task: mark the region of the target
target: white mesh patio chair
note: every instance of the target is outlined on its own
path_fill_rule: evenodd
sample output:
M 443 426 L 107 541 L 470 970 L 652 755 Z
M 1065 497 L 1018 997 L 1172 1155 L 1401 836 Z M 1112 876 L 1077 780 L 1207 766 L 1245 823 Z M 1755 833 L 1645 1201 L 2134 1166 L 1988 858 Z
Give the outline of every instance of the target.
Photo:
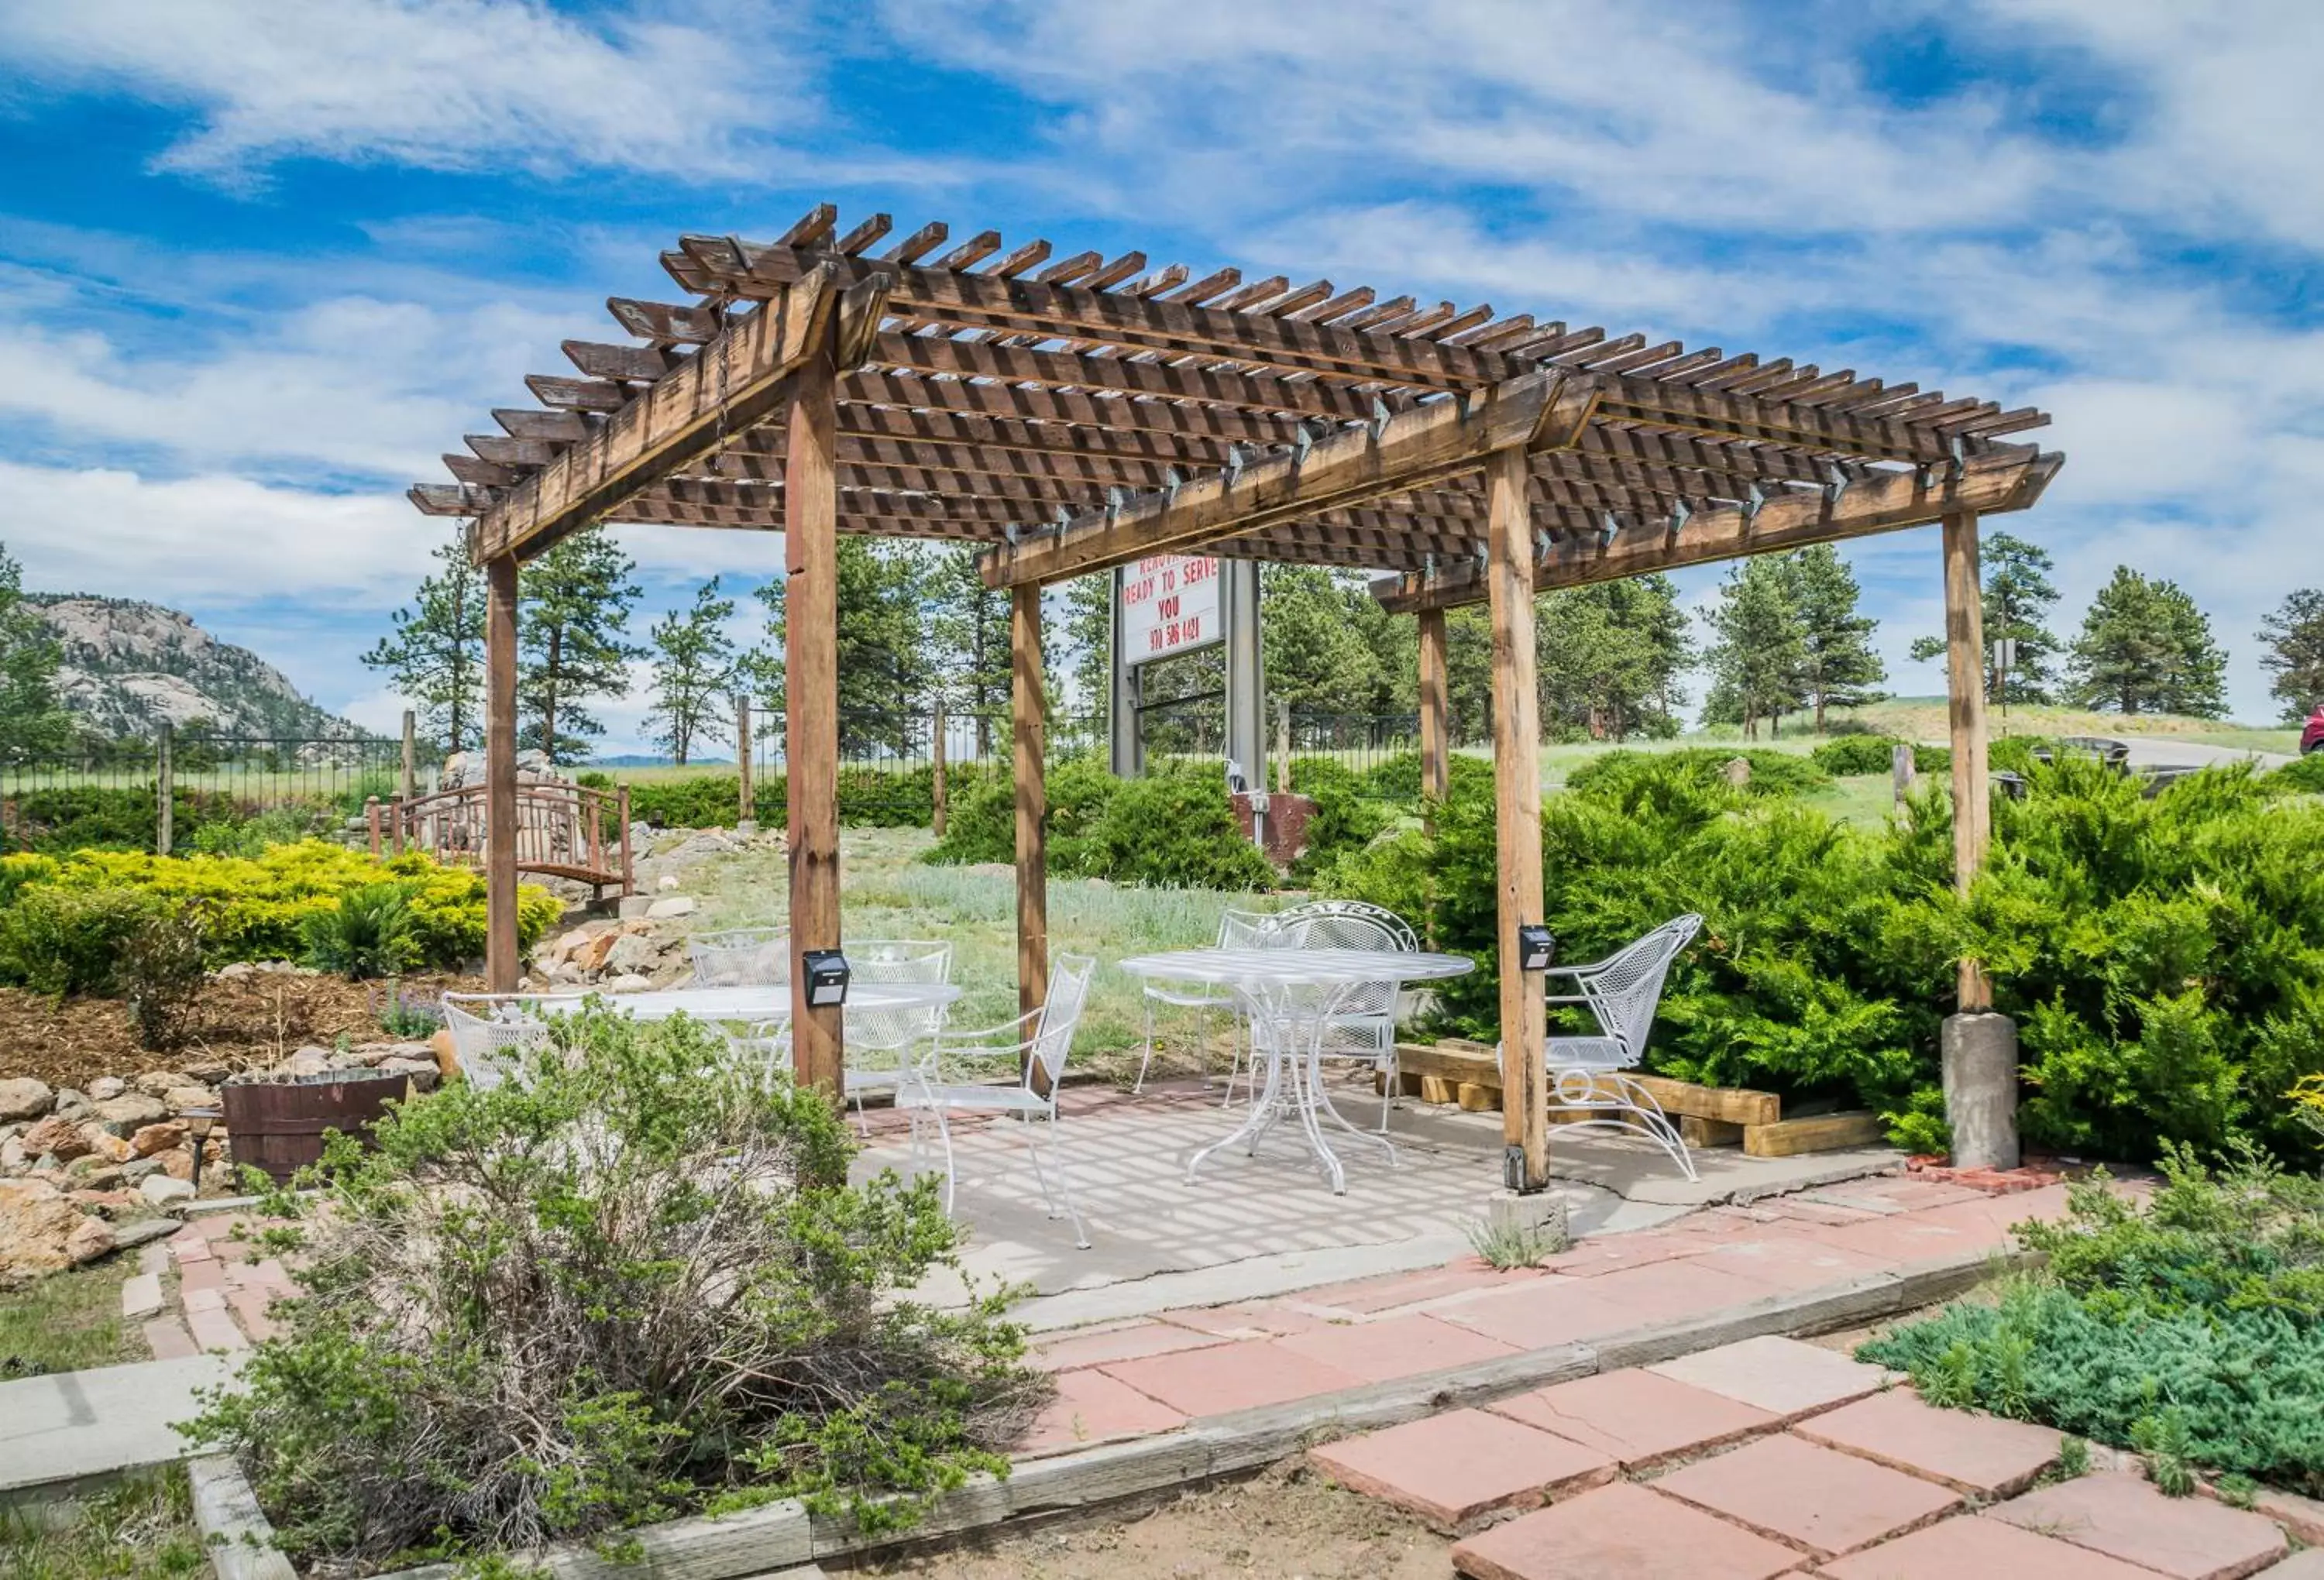
M 1132 1094 L 1141 1092 L 1155 1048 L 1155 1015 L 1157 1006 L 1191 1009 L 1196 1011 L 1197 1036 L 1207 1078 L 1209 1055 L 1208 1034 L 1212 1011 L 1224 1009 L 1229 1016 L 1231 1037 L 1231 1066 L 1221 1107 L 1231 1106 L 1237 1072 L 1244 1072 L 1247 1096 L 1256 1086 L 1249 1075 L 1248 1046 L 1240 1000 L 1229 989 L 1206 984 L 1148 980 L 1143 989 L 1145 1024 L 1143 1055 Z M 1229 907 L 1222 915 L 1216 945 L 1220 949 L 1263 947 L 1276 923 L 1275 914 Z
M 694 987 L 751 987 L 777 985 L 789 980 L 788 927 L 764 926 L 725 930 L 696 935 L 688 939 L 688 953 L 693 970 Z
M 763 1088 L 770 1089 L 781 1080 L 788 1079 L 792 1074 L 790 1022 L 787 1019 L 757 1022 L 742 1035 L 729 1035 L 728 1045 L 743 1069 L 756 1076 Z
M 845 1018 L 845 1089 L 862 1120 L 865 1093 L 896 1089 L 945 1022 L 945 1006 L 899 1009 L 848 1009 Z M 878 940 L 850 942 L 844 949 L 855 983 L 947 983 L 954 948 L 949 942 L 907 940 Z
M 957 1185 L 950 1120 L 955 1115 L 989 1115 L 1019 1122 L 1051 1218 L 1057 1218 L 1060 1196 L 1073 1225 L 1077 1248 L 1090 1247 L 1056 1138 L 1063 1073 L 1095 963 L 1093 957 L 1060 953 L 1054 961 L 1044 1006 L 999 1025 L 974 1031 L 937 1030 L 930 1053 L 898 1089 L 897 1106 L 912 1116 L 912 1158 L 915 1173 L 925 1145 L 924 1118 L 933 1122 L 944 1155 L 945 1211 L 951 1213 Z M 1055 1191 L 1042 1160 L 1045 1149 L 1057 1175 Z
M 1337 1001 L 1322 1033 L 1318 1058 L 1357 1060 L 1371 1065 L 1383 1082 L 1379 1129 L 1386 1132 L 1390 1108 L 1400 1098 L 1395 1027 L 1399 983 L 1388 981 L 1360 986 Z M 1413 929 L 1391 911 L 1361 901 L 1314 901 L 1278 913 L 1266 946 L 1320 950 L 1380 950 L 1416 953 L 1420 941 Z
M 1651 1093 L 1629 1073 L 1642 1061 L 1668 969 L 1702 925 L 1702 916 L 1688 913 L 1667 922 L 1607 959 L 1585 966 L 1550 966 L 1545 975 L 1572 977 L 1579 990 L 1576 994 L 1547 996 L 1548 1005 L 1586 1005 L 1600 1029 L 1598 1036 L 1549 1036 L 1545 1052 L 1551 1105 L 1603 1115 L 1562 1125 L 1562 1132 L 1597 1127 L 1645 1134 L 1665 1149 L 1691 1181 L 1698 1175 L 1680 1132 Z
M 445 993 L 440 1001 L 463 1077 L 479 1089 L 489 1089 L 512 1079 L 522 1081 L 529 1055 L 549 1043 L 554 1033 L 545 1015 L 578 1008 L 583 1001 L 578 995 L 473 994 Z

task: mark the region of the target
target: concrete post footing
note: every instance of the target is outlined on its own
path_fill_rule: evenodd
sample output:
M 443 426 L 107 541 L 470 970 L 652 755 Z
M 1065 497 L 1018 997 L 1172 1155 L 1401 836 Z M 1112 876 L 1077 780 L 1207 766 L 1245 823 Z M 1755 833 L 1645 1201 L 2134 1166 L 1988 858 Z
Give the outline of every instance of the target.
M 1956 1167 L 2006 1170 L 2018 1168 L 2021 1159 L 2017 1125 L 2018 1043 L 2015 1025 L 2010 1018 L 1995 1012 L 1957 1014 L 1942 1022 L 1941 1040 L 1946 1112 L 1952 1140 L 1952 1162 Z

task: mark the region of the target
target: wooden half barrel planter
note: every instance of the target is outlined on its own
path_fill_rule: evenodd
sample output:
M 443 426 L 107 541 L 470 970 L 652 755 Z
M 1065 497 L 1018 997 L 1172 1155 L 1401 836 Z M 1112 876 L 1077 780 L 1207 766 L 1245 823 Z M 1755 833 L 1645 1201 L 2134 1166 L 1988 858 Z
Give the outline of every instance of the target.
M 219 1088 L 224 1118 L 235 1166 L 256 1166 L 279 1183 L 288 1181 L 299 1168 L 320 1162 L 327 1134 L 337 1130 L 369 1144 L 373 1127 L 390 1103 L 407 1099 L 410 1081 L 403 1074 L 364 1070 L 346 1070 L 296 1077 L 263 1075 L 230 1079 Z

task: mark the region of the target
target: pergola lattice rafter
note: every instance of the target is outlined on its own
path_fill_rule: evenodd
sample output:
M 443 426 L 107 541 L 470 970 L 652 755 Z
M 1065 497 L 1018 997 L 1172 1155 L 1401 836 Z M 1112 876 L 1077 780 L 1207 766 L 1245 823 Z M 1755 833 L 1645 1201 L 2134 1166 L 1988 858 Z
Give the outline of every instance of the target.
M 1314 280 L 1148 266 L 1144 253 L 1076 253 L 929 224 L 895 241 L 885 214 L 844 229 L 825 204 L 768 243 L 689 234 L 661 261 L 691 301 L 608 300 L 626 343 L 584 335 L 561 346 L 573 371 L 527 377 L 537 407 L 503 409 L 445 463 L 454 481 L 410 491 L 422 511 L 474 518 L 471 551 L 488 570 L 489 971 L 496 989 L 515 985 L 515 611 L 518 562 L 600 520 L 784 531 L 791 593 L 786 638 L 791 944 L 800 950 L 838 943 L 835 533 L 973 543 L 988 585 L 1010 590 L 1020 1007 L 1041 1004 L 1047 975 L 1040 588 L 1166 551 L 1374 569 L 1379 602 L 1418 616 L 1423 787 L 1444 793 L 1447 606 L 1490 604 L 1501 987 L 1508 1182 L 1536 1190 L 1547 1178 L 1542 983 L 1513 965 L 1516 929 L 1542 908 L 1534 592 L 1943 520 L 1957 872 L 1965 884 L 1987 841 L 1976 519 L 2033 504 L 2062 460 L 2006 437 L 2046 424 L 2043 413 L 1756 356 Z M 793 1051 L 800 1079 L 842 1090 L 838 1012 L 807 1004 L 794 970 Z M 1990 1006 L 1981 970 L 1962 961 L 1960 1006 Z

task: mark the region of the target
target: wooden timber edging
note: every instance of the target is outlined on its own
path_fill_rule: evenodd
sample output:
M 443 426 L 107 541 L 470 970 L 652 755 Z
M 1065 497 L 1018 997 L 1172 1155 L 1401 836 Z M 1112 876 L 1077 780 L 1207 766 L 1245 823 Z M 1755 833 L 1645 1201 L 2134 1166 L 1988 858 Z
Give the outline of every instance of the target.
M 297 1580 L 297 1571 L 287 1557 L 273 1545 L 273 1530 L 261 1510 L 254 1493 L 235 1460 L 228 1454 L 193 1458 L 188 1465 L 193 1512 L 209 1563 L 219 1580 Z
M 1563 1344 L 1221 1417 L 1176 1431 L 1024 1461 L 1005 1480 L 982 1475 L 936 1500 L 923 1520 L 909 1529 L 864 1536 L 844 1522 L 813 1517 L 791 1499 L 724 1517 L 693 1517 L 623 1533 L 636 1539 L 638 1557 L 610 1560 L 587 1546 L 558 1547 L 540 1555 L 514 1555 L 558 1580 L 733 1580 L 823 1560 L 922 1546 L 992 1528 L 1083 1513 L 1258 1471 L 1325 1441 L 1408 1422 L 1449 1409 L 1477 1406 L 1576 1378 L 1663 1361 L 1757 1337 L 1812 1335 L 1850 1327 L 1950 1298 L 1999 1271 L 2034 1265 L 2036 1254 L 2021 1250 L 1956 1254 L 1806 1291 L 1780 1293 L 1713 1314 L 1628 1330 L 1589 1344 Z M 382 1576 L 377 1580 L 456 1580 L 456 1564 L 437 1564 Z
M 1773 1158 L 1877 1144 L 1886 1138 L 1886 1127 L 1877 1114 L 1845 1112 L 1783 1119 L 1778 1095 L 1749 1089 L 1708 1087 L 1637 1072 L 1630 1078 L 1647 1091 L 1679 1125 L 1683 1137 L 1691 1148 L 1740 1144 L 1747 1155 Z M 1447 1039 L 1434 1044 L 1400 1043 L 1397 1052 L 1402 1095 L 1480 1112 L 1498 1111 L 1501 1106 L 1500 1083 L 1494 1052 L 1489 1045 L 1460 1039 Z M 1601 1112 L 1556 1107 L 1552 1092 L 1551 1125 L 1603 1116 Z

